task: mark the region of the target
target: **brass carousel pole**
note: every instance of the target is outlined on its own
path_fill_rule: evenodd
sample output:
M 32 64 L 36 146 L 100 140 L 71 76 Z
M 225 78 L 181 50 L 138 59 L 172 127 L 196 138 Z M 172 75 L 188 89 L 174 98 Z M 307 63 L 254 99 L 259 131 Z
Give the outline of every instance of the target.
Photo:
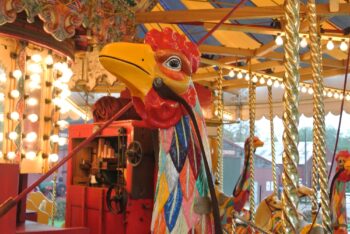
M 276 196 L 278 196 L 277 176 L 276 160 L 275 153 L 274 130 L 273 114 L 272 97 L 272 86 L 268 86 L 268 94 L 269 106 L 270 124 L 270 129 L 271 147 L 272 165 L 273 184 L 273 190 Z
M 283 186 L 282 201 L 283 206 L 282 219 L 283 231 L 288 234 L 297 232 L 299 224 L 298 213 L 298 207 L 299 199 L 297 193 L 299 178 L 297 168 L 299 161 L 299 155 L 297 146 L 299 139 L 298 131 L 299 115 L 298 109 L 299 95 L 298 89 L 300 77 L 298 69 L 299 69 L 299 30 L 300 20 L 299 16 L 300 4 L 300 0 L 286 0 L 284 9 L 286 22 L 285 29 L 285 43 L 284 47 L 285 57 L 285 76 L 283 82 L 285 89 L 283 98 L 284 106 L 283 122 L 284 126 L 283 143 L 284 147 L 283 158 L 283 165 L 282 182 Z
M 249 153 L 250 160 L 249 158 L 250 164 L 249 166 L 250 170 L 250 193 L 249 197 L 250 207 L 250 221 L 254 223 L 255 221 L 255 186 L 254 188 L 255 182 L 255 168 L 254 151 L 254 147 L 253 140 L 254 142 L 255 121 L 255 113 L 256 91 L 256 85 L 250 78 L 249 83 L 249 116 L 250 136 L 250 140 L 249 138 L 250 146 L 250 155 Z M 249 77 L 251 78 L 251 70 L 250 68 L 251 62 L 249 59 Z
M 310 46 L 311 56 L 311 63 L 313 75 L 313 89 L 314 93 L 313 98 L 314 103 L 313 108 L 314 115 L 313 116 L 314 125 L 313 134 L 313 155 L 314 161 L 318 164 L 313 164 L 313 177 L 318 171 L 321 194 L 322 219 L 322 223 L 325 233 L 332 233 L 330 210 L 330 203 L 328 195 L 327 171 L 327 167 L 325 145 L 325 122 L 324 99 L 323 93 L 324 89 L 322 73 L 322 62 L 321 41 L 319 29 L 319 25 L 317 18 L 315 0 L 308 0 L 307 6 L 308 12 Z M 315 186 L 318 178 L 313 178 L 313 184 L 315 179 L 316 180 L 313 186 L 314 192 L 312 207 L 313 214 L 317 215 L 313 212 L 317 211 L 318 206 L 317 201 L 317 189 Z
M 215 174 L 216 182 L 217 187 L 218 185 L 219 190 L 223 191 L 223 156 L 222 152 L 223 130 L 223 123 L 222 125 L 223 117 L 223 100 L 222 85 L 223 77 L 222 72 L 222 68 L 219 68 L 219 76 L 217 76 L 216 81 L 217 94 L 216 99 L 215 113 L 217 118 L 218 118 L 220 124 L 217 127 L 217 134 L 216 138 L 217 148 L 217 166 Z

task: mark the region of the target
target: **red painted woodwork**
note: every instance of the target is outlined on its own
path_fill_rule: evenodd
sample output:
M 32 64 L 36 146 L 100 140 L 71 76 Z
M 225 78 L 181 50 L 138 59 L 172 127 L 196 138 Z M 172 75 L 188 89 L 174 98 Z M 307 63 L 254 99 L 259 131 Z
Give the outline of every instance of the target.
M 153 194 L 150 198 L 140 199 L 133 197 L 135 193 L 135 184 L 140 172 L 136 171 L 132 165 L 127 162 L 125 174 L 126 185 L 126 189 L 128 193 L 128 201 L 125 214 L 114 214 L 108 211 L 105 198 L 108 187 L 93 187 L 74 184 L 74 171 L 76 168 L 76 160 L 88 151 L 83 149 L 79 154 L 76 159 L 74 158 L 68 161 L 67 170 L 67 194 L 66 217 L 66 227 L 79 227 L 77 226 L 89 227 L 90 233 L 97 234 L 114 234 L 125 233 L 129 234 L 150 233 L 150 228 L 153 204 Z M 137 129 L 141 128 L 145 125 L 140 121 L 134 121 L 128 120 L 126 121 L 116 121 L 103 131 L 100 137 L 109 137 L 118 136 L 118 130 L 121 126 L 126 129 L 127 146 L 136 137 L 140 138 L 140 133 Z M 94 124 L 85 124 L 83 125 L 71 125 L 69 128 L 69 136 L 68 151 L 72 151 L 78 140 L 82 140 L 90 135 L 98 125 Z M 144 175 L 152 180 L 151 185 L 153 190 L 154 172 L 154 163 L 148 163 L 146 159 L 146 166 L 150 165 L 148 175 Z
M 1 187 L 3 188 L 1 192 L 0 193 L 0 204 L 2 203 L 10 197 L 12 197 L 16 196 L 18 192 L 19 182 L 19 165 L 17 164 L 0 164 L 0 180 L 2 184 Z M 0 227 L 1 233 L 9 233 L 7 234 L 15 233 L 16 227 L 16 210 L 17 209 L 13 208 L 7 214 L 0 218 Z
M 25 223 L 21 223 L 17 228 L 16 232 L 9 232 L 8 234 L 14 233 L 19 234 L 92 234 L 94 233 L 90 232 L 88 228 L 81 227 L 71 228 L 59 228 L 30 221 L 26 221 Z

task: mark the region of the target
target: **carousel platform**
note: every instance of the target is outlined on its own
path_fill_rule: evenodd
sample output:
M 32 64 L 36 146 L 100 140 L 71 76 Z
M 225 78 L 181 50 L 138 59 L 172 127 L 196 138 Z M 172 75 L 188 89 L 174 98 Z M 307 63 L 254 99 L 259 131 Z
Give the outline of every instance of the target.
M 16 234 L 89 234 L 90 232 L 88 228 L 84 227 L 64 228 L 59 228 L 46 225 L 31 221 L 27 221 L 19 225 L 16 230 Z

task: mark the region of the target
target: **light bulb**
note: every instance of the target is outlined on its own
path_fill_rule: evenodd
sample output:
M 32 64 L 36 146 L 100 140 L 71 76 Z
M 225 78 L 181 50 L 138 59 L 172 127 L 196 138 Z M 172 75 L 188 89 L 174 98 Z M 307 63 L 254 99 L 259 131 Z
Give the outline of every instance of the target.
M 273 83 L 271 79 L 268 79 L 267 84 L 268 86 L 272 86 Z
M 36 157 L 36 152 L 32 151 L 28 151 L 30 152 L 26 152 L 25 157 L 26 159 L 30 160 L 34 160 Z
M 56 63 L 54 63 L 53 67 L 56 71 L 57 70 L 61 71 L 62 69 L 61 70 L 62 66 L 62 63 L 58 62 Z
M 339 95 L 339 99 L 341 100 L 345 97 L 344 96 L 341 92 Z
M 13 160 L 16 156 L 16 153 L 12 151 L 11 151 L 7 153 L 7 157 L 9 160 Z
M 59 140 L 59 136 L 56 134 L 50 136 L 50 140 L 54 143 L 57 143 Z
M 0 93 L 0 101 L 4 101 L 5 100 L 5 96 L 4 93 Z
M 35 142 L 37 139 L 37 133 L 35 132 L 30 132 L 26 134 L 25 140 L 28 142 Z
M 60 128 L 62 130 L 66 128 L 67 128 L 67 127 L 69 123 L 65 120 L 59 120 L 58 119 L 57 124 Z
M 4 73 L 0 73 L 0 82 L 4 83 L 4 81 L 5 83 L 7 79 L 6 78 L 6 74 Z
M 302 48 L 306 48 L 308 44 L 307 41 L 306 37 L 303 37 L 301 41 L 300 40 L 300 45 Z
M 10 118 L 11 120 L 15 120 L 15 121 L 19 120 L 20 116 L 18 112 L 15 111 L 10 113 Z
M 3 140 L 3 133 L 0 133 L 0 142 L 4 141 Z
M 31 97 L 27 99 L 26 102 L 29 106 L 34 106 L 38 105 L 38 100 L 35 98 Z
M 258 83 L 258 79 L 256 75 L 254 75 L 252 79 L 252 82 L 256 83 L 257 81 Z
M 71 69 L 69 68 L 65 70 L 62 75 L 59 79 L 63 82 L 65 83 L 69 82 L 71 78 L 73 75 L 73 73 Z
M 39 54 L 35 54 L 31 56 L 31 60 L 36 63 L 39 63 L 42 59 L 41 55 Z
M 30 75 L 30 80 L 33 82 L 40 83 L 41 82 L 41 78 L 40 74 L 34 73 Z
M 324 90 L 323 92 L 323 96 L 327 96 L 327 91 Z
M 278 80 L 275 80 L 274 83 L 274 87 L 277 88 L 278 88 L 280 84 Z
M 349 101 L 350 101 L 350 95 L 346 95 L 346 100 Z
M 262 76 L 259 81 L 259 83 L 263 85 L 264 83 L 265 85 L 265 80 Z
M 68 89 L 63 89 L 60 94 L 59 94 L 62 99 L 64 99 L 70 96 L 71 95 L 71 91 Z
M 236 75 L 235 74 L 233 70 L 230 70 L 229 74 L 228 74 L 230 78 L 232 78 Z
M 52 54 L 51 56 L 50 54 L 46 56 L 45 60 L 45 64 L 48 65 L 52 65 L 54 61 L 53 60 Z
M 53 162 L 57 162 L 59 158 L 57 154 L 50 154 L 49 157 L 49 161 L 55 163 Z
M 332 97 L 333 95 L 334 94 L 330 91 L 328 91 L 327 96 L 328 97 Z
M 3 153 L 1 151 L 0 153 L 0 159 L 4 158 L 3 157 Z
M 308 94 L 311 94 L 309 95 L 313 94 L 313 89 L 310 87 L 308 90 Z
M 336 99 L 340 98 L 339 97 L 339 94 L 336 92 L 335 92 L 333 97 Z
M 28 65 L 28 70 L 32 73 L 40 73 L 42 72 L 42 68 L 40 64 L 34 63 L 32 63 Z
M 19 79 L 22 75 L 22 74 L 21 70 L 17 69 L 12 72 L 13 77 L 16 77 L 14 78 Z
M 340 47 L 339 48 L 343 51 L 347 51 L 348 49 L 348 45 L 344 40 L 340 43 Z
M 237 78 L 240 79 L 244 78 L 243 77 L 243 75 L 241 71 L 237 74 Z
M 63 114 L 67 113 L 70 109 L 69 107 L 65 106 L 61 106 L 59 112 Z
M 333 50 L 334 48 L 334 44 L 331 38 L 329 38 L 329 39 L 326 46 L 328 50 Z
M 31 91 L 36 90 L 41 88 L 40 85 L 41 84 L 36 82 L 30 81 L 28 85 L 28 86 Z
M 62 106 L 64 101 L 60 98 L 56 97 L 53 99 L 52 100 L 53 104 L 60 107 L 61 106 Z
M 280 46 L 283 45 L 283 39 L 281 35 L 280 34 L 278 35 L 277 36 L 275 40 L 276 45 Z
M 67 139 L 63 137 L 60 137 L 58 140 L 58 144 L 59 146 L 63 146 L 67 143 Z
M 284 89 L 285 87 L 284 83 L 281 83 L 281 88 Z
M 2 112 L 0 115 L 0 122 L 3 122 L 4 120 L 4 114 Z
M 248 72 L 245 76 L 245 80 L 248 81 L 250 80 L 250 77 Z
M 10 93 L 10 96 L 15 99 L 16 97 L 17 99 L 20 95 L 20 93 L 16 88 L 14 91 L 13 89 Z
M 14 131 L 13 131 L 9 133 L 8 137 L 9 139 L 14 141 L 15 140 L 18 138 L 18 133 Z
M 27 117 L 30 122 L 34 123 L 38 121 L 38 115 L 36 114 L 29 114 Z

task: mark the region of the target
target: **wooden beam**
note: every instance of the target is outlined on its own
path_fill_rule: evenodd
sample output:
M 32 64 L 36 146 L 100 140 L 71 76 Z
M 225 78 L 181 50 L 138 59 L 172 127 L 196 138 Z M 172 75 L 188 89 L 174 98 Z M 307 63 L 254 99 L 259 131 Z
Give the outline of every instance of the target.
M 233 31 L 243 32 L 248 33 L 262 34 L 267 35 L 277 35 L 283 31 L 280 29 L 272 28 L 272 27 L 253 25 L 240 25 L 236 24 L 234 25 L 225 23 L 221 25 L 218 30 Z M 203 25 L 205 28 L 209 30 L 213 28 L 216 24 L 216 23 L 205 22 Z
M 329 3 L 329 11 L 332 12 L 337 12 L 339 11 L 339 7 L 340 1 L 338 0 L 330 0 Z
M 236 48 L 230 47 L 218 46 L 204 45 L 200 45 L 199 48 L 200 52 L 206 54 L 213 54 L 227 56 L 234 56 L 249 57 L 253 57 L 255 52 L 255 50 L 247 49 Z
M 256 49 L 255 54 L 255 56 L 259 57 L 263 56 L 268 53 L 273 51 L 277 48 L 279 47 L 275 42 L 274 40 L 273 40 L 268 43 L 261 46 L 260 48 Z
M 213 9 L 206 9 L 184 10 L 162 11 L 157 11 L 136 13 L 136 18 L 135 16 L 136 23 L 142 24 L 143 23 L 177 23 L 194 22 L 217 21 L 221 20 L 225 15 L 227 15 L 231 8 L 217 8 Z M 284 12 L 283 7 L 279 6 L 270 6 L 268 7 L 242 7 L 237 9 L 227 20 L 233 19 L 237 20 L 246 19 L 284 18 Z M 339 4 L 339 11 L 335 12 L 330 12 L 329 8 L 329 4 L 317 4 L 316 9 L 318 16 L 328 16 L 349 15 L 350 9 L 350 4 Z M 302 6 L 300 11 L 301 17 L 305 16 L 307 11 L 306 6 Z

